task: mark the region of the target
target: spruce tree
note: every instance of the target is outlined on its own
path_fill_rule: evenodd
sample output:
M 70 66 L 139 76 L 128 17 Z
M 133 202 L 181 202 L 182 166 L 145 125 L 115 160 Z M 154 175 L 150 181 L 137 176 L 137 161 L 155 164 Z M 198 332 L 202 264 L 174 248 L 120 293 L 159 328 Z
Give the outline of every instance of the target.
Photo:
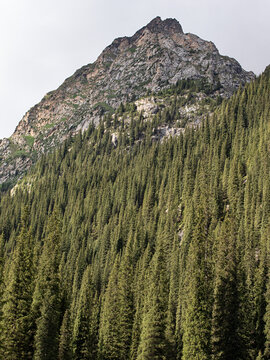
M 264 317 L 265 324 L 265 328 L 264 331 L 266 340 L 265 343 L 264 358 L 268 360 L 269 358 L 270 360 L 270 277 L 268 272 L 268 274 L 267 289 L 265 297 L 266 301 L 266 311 Z
M 212 347 L 213 359 L 231 360 L 232 358 L 237 359 L 242 359 L 241 355 L 242 345 L 242 340 L 239 333 L 239 301 L 237 271 L 236 238 L 236 232 L 234 224 L 234 218 L 227 216 L 222 225 L 218 238 L 218 256 L 216 268 L 216 275 L 214 293 L 214 300 L 212 322 Z
M 3 333 L 2 324 L 2 314 L 3 316 L 2 310 L 3 304 L 4 306 L 3 300 L 4 282 L 4 244 L 4 240 L 2 235 L 0 235 L 0 332 L 1 334 Z M 1 350 L 3 346 L 2 341 L 1 341 L 0 346 L 0 353 L 1 355 Z M 1 336 L 0 335 L 0 340 L 1 338 Z
M 33 299 L 32 312 L 36 319 L 36 329 L 34 345 L 35 349 L 34 356 L 34 360 L 48 360 L 53 358 L 58 352 L 58 347 L 61 316 L 61 293 L 59 277 L 60 252 L 60 248 L 62 225 L 61 215 L 59 211 L 55 210 L 50 217 L 48 225 L 48 234 L 44 241 L 44 246 L 39 265 L 36 285 Z
M 119 282 L 118 286 L 119 292 L 118 294 L 119 298 L 118 300 L 119 304 L 119 311 L 118 315 L 119 327 L 118 334 L 119 332 L 119 360 L 123 360 L 128 359 L 130 355 L 130 351 L 132 335 L 132 329 L 134 313 L 133 294 L 133 271 L 130 244 L 128 244 L 126 250 L 125 254 L 121 262 L 119 270 Z
M 71 346 L 72 334 L 70 321 L 70 317 L 69 310 L 66 310 L 63 318 L 62 323 L 60 330 L 59 346 L 58 357 L 59 360 L 72 360 L 72 351 Z
M 98 332 L 99 310 L 99 304 L 97 294 L 95 293 L 91 279 L 91 275 L 92 275 L 90 266 L 88 266 L 84 273 L 81 286 L 79 297 L 78 306 L 78 311 L 75 320 L 74 324 L 73 339 L 73 360 L 86 360 L 97 359 L 98 349 Z
M 195 228 L 194 228 L 187 260 L 187 268 L 185 282 L 186 291 L 185 304 L 183 310 L 183 360 L 187 360 L 191 359 L 198 360 L 209 360 L 211 353 L 210 339 L 211 329 L 211 320 L 212 298 L 211 280 L 212 276 L 211 271 L 211 261 L 209 248 L 208 229 L 208 219 L 201 205 L 196 210 Z
M 118 255 L 114 262 L 114 263 L 109 279 L 105 294 L 104 293 L 102 308 L 100 317 L 99 340 L 99 350 L 101 359 L 106 359 L 117 360 L 119 355 L 119 316 L 118 318 L 119 311 L 118 282 L 119 260 Z
M 23 209 L 19 235 L 16 239 L 16 244 L 9 273 L 3 296 L 4 303 L 2 320 L 1 325 L 2 330 L 1 339 L 3 346 L 2 357 L 8 360 L 17 360 L 32 359 L 32 339 L 31 316 L 30 312 L 33 293 L 33 282 L 34 278 L 33 259 L 33 247 L 31 231 L 29 228 L 29 207 Z
M 152 273 L 150 276 L 149 287 L 143 310 L 143 314 L 142 327 L 139 347 L 138 352 L 137 360 L 158 360 L 167 359 L 166 355 L 168 351 L 167 343 L 165 334 L 166 330 L 167 301 L 168 293 L 168 282 L 165 263 L 164 240 L 161 234 L 157 245 L 158 247 L 152 261 Z

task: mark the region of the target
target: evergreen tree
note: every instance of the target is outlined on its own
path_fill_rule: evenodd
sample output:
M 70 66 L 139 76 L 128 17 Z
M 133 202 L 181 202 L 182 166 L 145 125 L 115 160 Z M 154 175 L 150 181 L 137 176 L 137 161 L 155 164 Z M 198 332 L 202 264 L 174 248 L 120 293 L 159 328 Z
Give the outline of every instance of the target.
M 133 272 L 131 252 L 130 246 L 128 243 L 124 257 L 121 262 L 119 270 L 119 282 L 118 286 L 119 290 L 118 296 L 119 310 L 118 316 L 119 334 L 119 360 L 124 360 L 129 358 L 130 352 L 131 343 L 132 335 L 132 329 L 134 313 L 133 296 L 133 290 L 132 286 L 133 282 Z
M 266 311 L 264 317 L 265 325 L 265 329 L 264 329 L 266 341 L 265 342 L 264 358 L 268 360 L 269 358 L 270 360 L 270 277 L 268 272 L 268 278 L 266 296 Z
M 69 310 L 66 310 L 63 318 L 61 327 L 60 331 L 59 346 L 58 359 L 61 360 L 72 360 L 72 352 L 71 345 L 72 333 L 70 327 L 71 327 Z
M 214 292 L 214 299 L 212 323 L 212 343 L 213 359 L 217 359 L 228 360 L 233 358 L 236 359 L 243 359 L 241 350 L 242 348 L 243 342 L 239 333 L 239 327 L 240 323 L 239 314 L 239 303 L 238 286 L 237 269 L 236 240 L 236 231 L 233 218 L 227 215 L 222 225 L 218 239 L 219 243 L 218 256 L 216 268 L 216 276 Z
M 3 344 L 2 357 L 10 360 L 23 359 L 32 359 L 32 340 L 31 317 L 30 311 L 33 293 L 33 282 L 34 278 L 33 259 L 33 247 L 31 231 L 29 228 L 29 208 L 25 207 L 23 210 L 20 228 L 20 233 L 16 239 L 16 243 L 9 274 L 6 280 L 6 284 L 3 296 L 4 304 L 1 328 L 2 328 L 1 340 Z
M 2 234 L 0 237 L 0 332 L 1 334 L 3 333 L 2 324 L 2 318 L 3 312 L 2 314 L 3 300 L 4 282 L 3 275 L 4 277 L 4 240 Z M 0 345 L 0 353 L 1 355 L 1 350 L 3 345 L 1 340 L 1 342 Z M 1 336 L 0 335 L 0 340 L 1 338 Z
M 99 310 L 99 306 L 97 294 L 95 294 L 93 286 L 91 282 L 91 269 L 89 265 L 84 273 L 81 286 L 79 297 L 78 307 L 78 311 L 77 315 L 75 319 L 74 327 L 73 342 L 73 358 L 76 360 L 93 359 L 97 359 L 98 343 L 98 332 Z
M 118 280 L 119 260 L 119 256 L 115 260 L 109 279 L 105 294 L 104 294 L 102 307 L 100 320 L 99 337 L 99 351 L 102 359 L 108 359 L 117 360 L 119 355 L 119 325 L 119 319 L 118 314 L 119 314 L 118 291 Z
M 157 250 L 153 258 L 152 265 L 152 275 L 150 278 L 149 289 L 144 305 L 141 335 L 138 353 L 137 360 L 147 360 L 154 359 L 158 360 L 167 359 L 166 355 L 168 351 L 166 338 L 165 334 L 166 328 L 167 300 L 168 292 L 168 284 L 166 274 L 165 261 L 165 257 L 162 238 L 160 238 Z
M 33 313 L 36 318 L 36 329 L 34 345 L 35 349 L 34 356 L 34 360 L 48 360 L 54 358 L 58 352 L 58 348 L 61 313 L 61 293 L 59 277 L 60 251 L 61 231 L 62 231 L 61 216 L 57 209 L 55 210 L 49 219 L 48 228 L 48 236 L 45 238 L 43 251 L 40 260 L 32 308 Z
M 202 360 L 209 360 L 211 353 L 210 339 L 211 329 L 212 292 L 211 285 L 211 261 L 208 241 L 208 219 L 202 207 L 196 209 L 197 213 L 195 223 L 195 227 L 193 233 L 188 256 L 186 283 L 187 293 L 185 300 L 186 304 L 183 310 L 184 314 L 183 329 L 183 360 L 195 359 Z

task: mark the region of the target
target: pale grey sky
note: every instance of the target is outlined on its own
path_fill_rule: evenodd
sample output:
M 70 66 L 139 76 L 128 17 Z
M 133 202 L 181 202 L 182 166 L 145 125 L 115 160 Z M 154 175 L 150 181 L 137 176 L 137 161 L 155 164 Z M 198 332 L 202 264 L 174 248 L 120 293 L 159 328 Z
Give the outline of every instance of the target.
M 0 41 L 1 45 L 0 68 L 0 138 L 10 136 L 26 111 L 32 106 L 39 102 L 46 93 L 56 88 L 77 69 L 86 64 L 94 61 L 103 49 L 119 36 L 130 36 L 158 15 L 163 19 L 170 17 L 178 19 L 183 28 L 184 32 L 191 32 L 204 39 L 214 41 L 221 54 L 236 58 L 244 69 L 253 71 L 257 74 L 261 73 L 270 62 L 270 0 L 138 0 L 134 1 L 122 0 L 0 0 Z

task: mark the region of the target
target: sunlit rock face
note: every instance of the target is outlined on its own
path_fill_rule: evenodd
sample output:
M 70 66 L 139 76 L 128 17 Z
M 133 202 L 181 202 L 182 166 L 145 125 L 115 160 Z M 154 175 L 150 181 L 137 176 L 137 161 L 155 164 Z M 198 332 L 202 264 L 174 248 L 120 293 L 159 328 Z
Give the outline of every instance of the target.
M 185 34 L 179 22 L 174 19 L 163 20 L 158 16 L 131 37 L 124 37 L 116 39 L 105 49 L 94 63 L 84 66 L 78 70 L 56 90 L 49 93 L 36 105 L 25 114 L 10 139 L 0 140 L 0 183 L 3 183 L 31 166 L 33 153 L 37 157 L 63 142 L 67 137 L 81 130 L 86 130 L 91 122 L 98 123 L 105 112 L 118 107 L 120 103 L 138 99 L 147 93 L 156 92 L 175 83 L 179 80 L 190 78 L 194 79 L 206 78 L 209 83 L 216 87 L 221 96 L 228 97 L 242 84 L 255 78 L 253 72 L 246 72 L 235 59 L 220 55 L 216 47 L 212 42 L 206 41 L 193 34 Z

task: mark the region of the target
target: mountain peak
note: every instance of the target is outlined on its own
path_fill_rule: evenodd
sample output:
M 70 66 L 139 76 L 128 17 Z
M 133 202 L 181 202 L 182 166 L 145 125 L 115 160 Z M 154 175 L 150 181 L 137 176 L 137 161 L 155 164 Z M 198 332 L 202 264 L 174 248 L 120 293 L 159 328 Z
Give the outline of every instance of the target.
M 160 16 L 157 16 L 157 17 L 147 24 L 145 28 L 146 28 L 153 32 L 162 32 L 175 33 L 175 32 L 182 33 L 183 35 L 183 30 L 180 24 L 177 20 L 172 18 L 168 18 L 164 20 L 162 20 Z
M 176 19 L 170 18 L 163 20 L 158 16 L 130 37 L 126 36 L 116 39 L 105 49 L 94 63 L 86 65 L 79 69 L 56 90 L 45 95 L 41 102 L 29 110 L 20 122 L 11 138 L 0 141 L 0 184 L 10 180 L 30 167 L 33 160 L 62 142 L 69 136 L 76 133 L 80 130 L 85 131 L 91 123 L 98 124 L 106 112 L 112 112 L 121 104 L 138 99 L 148 93 L 156 93 L 182 80 L 190 79 L 195 80 L 204 80 L 213 91 L 212 96 L 228 97 L 242 84 L 253 79 L 255 74 L 244 71 L 236 60 L 220 55 L 213 42 L 206 41 L 193 34 L 184 34 L 181 25 Z

